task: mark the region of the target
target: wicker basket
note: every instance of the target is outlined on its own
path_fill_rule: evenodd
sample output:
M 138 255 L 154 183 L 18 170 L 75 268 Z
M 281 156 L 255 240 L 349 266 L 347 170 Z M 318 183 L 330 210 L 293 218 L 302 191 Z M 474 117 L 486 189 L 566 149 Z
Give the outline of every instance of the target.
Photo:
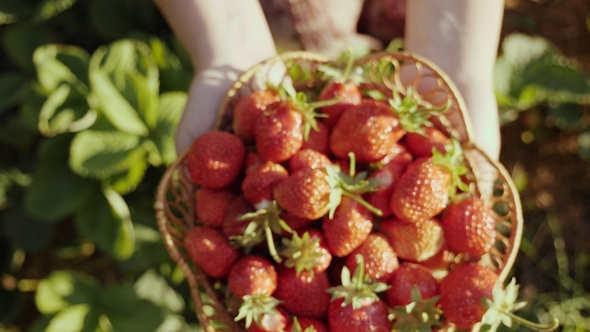
M 498 271 L 501 281 L 506 278 L 515 260 L 520 242 L 523 224 L 521 206 L 518 194 L 508 173 L 502 165 L 494 161 L 472 143 L 469 117 L 462 99 L 454 85 L 443 72 L 426 59 L 407 53 L 377 53 L 356 61 L 368 78 L 368 83 L 362 83 L 368 88 L 384 91 L 398 90 L 403 94 L 412 89 L 422 105 L 431 107 L 449 104 L 449 108 L 437 122 L 438 127 L 460 141 L 470 166 L 478 179 L 475 190 L 494 208 L 497 222 L 497 244 L 490 254 L 483 258 L 483 263 Z M 205 331 L 242 331 L 243 327 L 234 321 L 235 313 L 229 311 L 236 305 L 224 302 L 225 297 L 215 280 L 208 278 L 189 258 L 183 244 L 184 235 L 196 223 L 193 203 L 195 187 L 190 183 L 186 168 L 186 154 L 171 165 L 162 178 L 157 191 L 155 207 L 158 226 L 169 254 L 186 276 L 194 303 L 195 312 Z M 306 52 L 290 52 L 262 62 L 243 74 L 228 92 L 220 108 L 216 124 L 217 129 L 231 131 L 232 110 L 237 99 L 259 88 L 262 77 L 275 79 L 274 84 L 290 79 L 296 88 L 312 89 L 322 83 L 318 66 L 328 64 L 341 66 L 345 64 L 333 63 L 317 54 Z

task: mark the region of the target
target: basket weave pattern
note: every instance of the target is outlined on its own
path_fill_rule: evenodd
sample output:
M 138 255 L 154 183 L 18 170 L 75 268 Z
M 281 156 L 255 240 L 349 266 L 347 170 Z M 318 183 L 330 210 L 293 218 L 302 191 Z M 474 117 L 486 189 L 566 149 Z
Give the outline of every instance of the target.
M 469 117 L 462 99 L 453 83 L 436 66 L 424 59 L 408 53 L 377 53 L 357 61 L 356 65 L 362 68 L 369 79 L 367 83 L 363 83 L 363 88 L 380 90 L 385 93 L 394 90 L 406 94 L 410 88 L 423 106 L 432 107 L 450 106 L 436 125 L 461 142 L 469 166 L 478 178 L 474 190 L 494 208 L 497 225 L 497 244 L 490 254 L 482 258 L 482 262 L 498 272 L 501 280 L 505 279 L 515 261 L 522 233 L 522 211 L 517 191 L 508 173 L 501 164 L 494 161 L 472 143 Z M 236 304 L 226 302 L 223 288 L 216 287 L 216 281 L 209 278 L 192 262 L 183 246 L 184 235 L 196 224 L 194 205 L 194 194 L 196 187 L 190 182 L 186 167 L 186 153 L 172 164 L 162 178 L 156 196 L 155 207 L 158 226 L 169 254 L 183 272 L 189 284 L 196 314 L 205 331 L 240 331 L 244 328 L 234 321 Z M 216 129 L 231 131 L 232 110 L 238 98 L 262 87 L 262 78 L 270 78 L 275 86 L 289 79 L 297 89 L 312 89 L 322 83 L 319 66 L 327 64 L 341 66 L 313 53 L 301 52 L 292 52 L 264 61 L 243 74 L 229 91 L 219 110 Z

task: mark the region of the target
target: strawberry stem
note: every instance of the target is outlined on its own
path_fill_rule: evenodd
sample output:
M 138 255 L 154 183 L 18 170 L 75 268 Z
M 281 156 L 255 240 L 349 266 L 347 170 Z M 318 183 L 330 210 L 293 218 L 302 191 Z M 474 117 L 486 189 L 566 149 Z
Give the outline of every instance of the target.
M 359 196 L 351 193 L 343 189 L 342 194 L 342 195 L 350 198 L 356 201 L 366 208 L 371 212 L 376 215 L 381 216 L 383 215 L 383 213 L 380 209 L 376 208 L 367 202 Z
M 352 50 L 349 46 L 347 49 L 348 51 L 348 57 L 347 64 L 341 78 L 342 82 L 346 82 L 351 74 L 354 62 L 354 58 Z

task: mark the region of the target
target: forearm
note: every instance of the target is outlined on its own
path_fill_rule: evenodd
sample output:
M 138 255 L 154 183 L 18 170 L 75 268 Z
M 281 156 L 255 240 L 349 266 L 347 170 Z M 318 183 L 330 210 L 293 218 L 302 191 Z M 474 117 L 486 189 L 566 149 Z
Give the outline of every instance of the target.
M 504 7 L 504 0 L 408 0 L 405 43 L 407 51 L 427 57 L 442 69 L 456 85 L 463 96 L 473 124 L 476 142 L 494 158 L 499 154 L 499 129 L 497 107 L 493 89 L 493 72 L 497 54 Z
M 204 69 L 216 67 L 230 66 L 238 70 L 245 70 L 257 63 L 276 54 L 274 43 L 258 0 L 154 0 L 173 31 L 177 36 L 187 51 L 195 67 Z

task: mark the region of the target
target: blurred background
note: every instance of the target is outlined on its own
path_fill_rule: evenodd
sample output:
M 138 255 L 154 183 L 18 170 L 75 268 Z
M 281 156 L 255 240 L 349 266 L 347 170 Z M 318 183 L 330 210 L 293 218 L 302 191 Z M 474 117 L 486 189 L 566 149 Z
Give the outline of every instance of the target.
M 173 136 L 186 100 L 186 92 L 194 71 L 186 54 L 150 0 L 0 0 L 0 283 L 0 332 L 43 331 L 199 331 L 185 279 L 169 258 L 156 227 L 153 205 L 156 186 L 167 166 L 176 159 Z M 563 331 L 590 331 L 590 181 L 590 0 L 506 0 L 502 37 L 496 69 L 495 84 L 502 125 L 502 161 L 515 180 L 523 201 L 525 226 L 520 253 L 512 272 L 522 286 L 520 298 L 529 303 L 518 314 L 541 323 L 558 317 Z M 263 0 L 262 3 L 280 51 L 303 48 L 324 53 L 337 53 L 342 41 L 358 49 L 403 48 L 403 0 L 366 0 L 355 33 L 343 36 L 331 29 L 309 29 L 320 16 L 312 1 Z M 303 7 L 309 15 L 294 15 L 292 3 Z

